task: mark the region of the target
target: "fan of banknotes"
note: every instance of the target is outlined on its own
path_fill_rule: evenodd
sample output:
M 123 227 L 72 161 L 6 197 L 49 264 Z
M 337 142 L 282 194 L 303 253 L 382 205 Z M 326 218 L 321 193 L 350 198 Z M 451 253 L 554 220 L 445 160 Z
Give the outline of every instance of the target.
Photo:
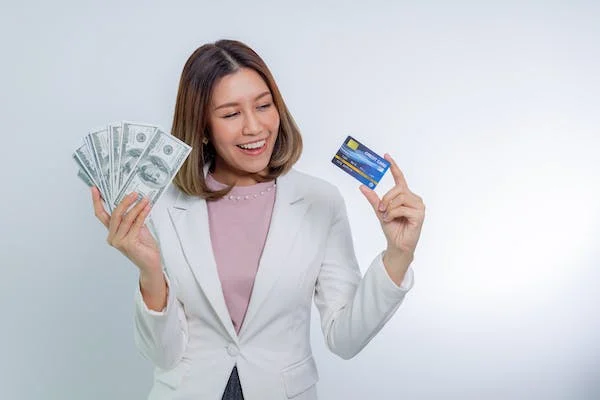
M 124 197 L 133 192 L 138 193 L 140 199 L 147 196 L 153 205 L 162 194 L 184 162 L 191 150 L 190 146 L 154 125 L 135 123 L 123 121 L 119 124 L 110 124 L 105 128 L 93 131 L 84 137 L 82 146 L 75 150 L 73 157 L 79 167 L 78 176 L 89 186 L 96 186 L 111 213 Z

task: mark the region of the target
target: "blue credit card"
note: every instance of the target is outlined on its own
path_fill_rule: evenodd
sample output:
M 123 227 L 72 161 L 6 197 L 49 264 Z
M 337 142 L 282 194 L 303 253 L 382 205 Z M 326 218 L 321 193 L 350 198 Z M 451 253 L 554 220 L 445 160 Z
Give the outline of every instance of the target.
M 333 163 L 368 187 L 374 189 L 390 166 L 390 163 L 349 135 L 331 161 Z

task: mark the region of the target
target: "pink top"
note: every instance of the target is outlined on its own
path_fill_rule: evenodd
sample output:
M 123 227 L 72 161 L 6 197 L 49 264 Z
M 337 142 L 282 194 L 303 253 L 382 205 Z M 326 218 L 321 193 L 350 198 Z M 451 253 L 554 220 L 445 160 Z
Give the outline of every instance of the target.
M 268 231 L 275 199 L 275 188 L 273 181 L 246 186 L 235 186 L 227 196 L 219 200 L 207 202 L 210 234 L 214 255 L 226 305 L 229 311 L 235 330 L 239 334 L 248 306 L 256 274 Z M 214 191 L 228 186 L 215 180 L 212 175 L 208 174 L 206 180 L 208 187 Z

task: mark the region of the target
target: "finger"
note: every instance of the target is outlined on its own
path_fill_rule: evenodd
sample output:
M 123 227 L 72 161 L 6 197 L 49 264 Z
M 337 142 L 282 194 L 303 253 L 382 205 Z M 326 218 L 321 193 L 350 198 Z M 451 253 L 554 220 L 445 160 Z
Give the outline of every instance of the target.
M 119 204 L 113 211 L 109 226 L 109 232 L 107 240 L 110 245 L 112 245 L 116 234 L 118 230 L 126 210 L 131 206 L 138 197 L 137 193 L 133 192 L 123 198 Z
M 398 197 L 406 193 L 407 189 L 401 186 L 396 185 L 383 196 L 378 207 L 379 211 L 383 212 L 389 208 L 392 201 L 397 205 L 402 204 Z
M 405 179 L 404 175 L 392 157 L 387 152 L 385 155 L 384 153 L 384 157 L 389 163 L 390 161 L 390 170 L 394 179 L 396 185 L 399 185 L 407 189 L 408 189 L 408 185 Z
M 93 203 L 94 213 L 97 218 L 105 227 L 109 227 L 110 216 L 105 210 L 102 204 L 100 193 L 97 187 L 93 186 L 91 189 Z
M 376 214 L 379 219 L 380 216 L 378 212 L 378 206 L 380 202 L 379 196 L 378 196 L 376 192 L 370 189 L 366 186 L 362 184 L 359 188 L 363 194 L 369 202 Z
M 379 206 L 379 210 L 383 212 L 393 207 L 400 205 L 405 205 L 414 208 L 421 208 L 422 200 L 420 197 L 406 189 L 399 186 L 396 186 L 384 195 L 381 201 Z
M 389 222 L 396 219 L 403 217 L 407 218 L 411 222 L 417 223 L 421 220 L 420 216 L 422 215 L 421 211 L 416 209 L 404 206 L 399 206 L 389 210 L 383 214 L 382 220 L 385 222 Z
M 135 220 L 135 221 L 129 232 L 129 234 L 134 236 L 136 238 L 144 224 L 144 223 L 152 208 L 152 204 L 148 201 L 147 201 L 145 206 L 139 214 Z
M 118 243 L 122 241 L 128 234 L 132 226 L 140 214 L 149 203 L 148 198 L 143 197 L 130 211 L 129 210 L 126 214 L 122 219 L 117 231 L 113 240 Z

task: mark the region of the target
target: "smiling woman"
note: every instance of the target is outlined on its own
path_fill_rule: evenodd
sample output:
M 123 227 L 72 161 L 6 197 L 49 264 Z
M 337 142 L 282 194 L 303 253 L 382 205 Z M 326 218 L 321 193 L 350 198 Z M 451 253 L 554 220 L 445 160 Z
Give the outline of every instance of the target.
M 214 88 L 209 112 L 210 130 L 212 134 L 208 141 L 215 149 L 214 177 L 225 184 L 244 186 L 257 183 L 253 175 L 257 174 L 263 176 L 269 173 L 268 167 L 274 145 L 277 139 L 279 127 L 279 114 L 273 102 L 271 93 L 263 79 L 254 70 L 242 67 L 239 71 L 221 78 L 216 84 Z
M 392 316 L 412 286 L 411 263 L 424 218 L 423 200 L 409 190 L 405 178 L 391 156 L 385 155 L 396 184 L 382 199 L 364 186 L 360 188 L 373 208 L 388 243 L 386 250 L 376 255 L 363 278 L 356 260 L 345 204 L 337 187 L 291 168 L 302 152 L 301 136 L 266 65 L 257 54 L 241 42 L 221 41 L 198 48 L 185 64 L 179 86 L 172 133 L 193 147 L 192 153 L 151 213 L 147 202 L 141 202 L 128 211 L 136 197 L 127 197 L 110 216 L 103 211 L 97 190 L 93 191 L 97 217 L 109 228 L 108 242 L 129 257 L 140 270 L 140 283 L 136 298 L 136 342 L 140 350 L 155 365 L 155 379 L 149 399 L 240 399 L 253 400 L 276 399 L 316 400 L 318 375 L 310 344 L 311 301 L 319 308 L 323 334 L 329 350 L 347 360 L 362 350 Z M 162 168 L 158 159 L 142 168 L 148 182 L 161 181 Z
M 288 171 L 298 159 L 302 151 L 302 137 L 266 64 L 252 49 L 237 41 L 222 40 L 214 44 L 203 45 L 193 53 L 185 64 L 180 81 L 172 130 L 172 134 L 190 144 L 194 149 L 173 181 L 184 193 L 201 196 L 209 201 L 225 196 L 234 184 L 240 186 L 271 180 Z M 211 190 L 206 183 L 202 167 L 212 164 L 211 171 L 216 179 L 228 185 L 224 190 Z

